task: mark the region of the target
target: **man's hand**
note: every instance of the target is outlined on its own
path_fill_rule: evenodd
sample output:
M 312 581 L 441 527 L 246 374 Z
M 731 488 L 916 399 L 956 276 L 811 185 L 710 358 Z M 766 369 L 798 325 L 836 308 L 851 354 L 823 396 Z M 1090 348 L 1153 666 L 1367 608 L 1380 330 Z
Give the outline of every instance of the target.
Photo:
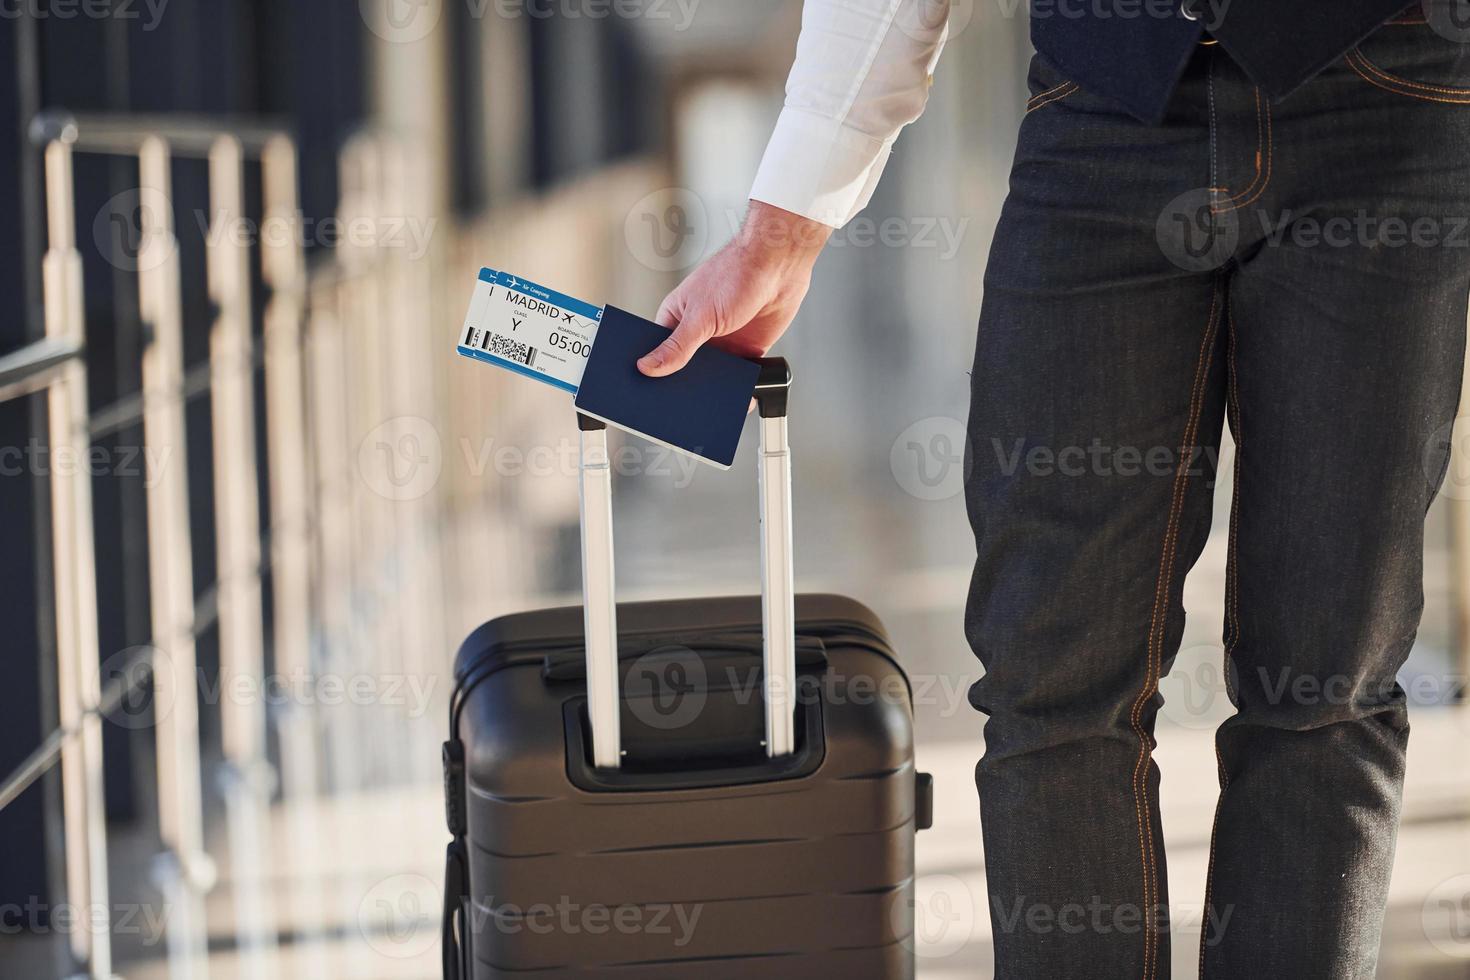
M 709 341 L 730 352 L 747 357 L 764 355 L 792 322 L 807 291 L 813 265 L 832 231 L 831 227 L 754 200 L 737 237 L 693 271 L 661 304 L 656 322 L 673 330 L 666 341 L 638 361 L 639 370 L 650 376 L 663 376 L 681 369 L 700 346 Z

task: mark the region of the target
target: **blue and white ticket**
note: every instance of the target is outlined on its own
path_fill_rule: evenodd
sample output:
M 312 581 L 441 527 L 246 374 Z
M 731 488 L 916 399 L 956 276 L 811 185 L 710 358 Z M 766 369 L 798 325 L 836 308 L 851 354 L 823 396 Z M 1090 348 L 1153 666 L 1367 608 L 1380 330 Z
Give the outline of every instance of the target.
M 484 268 L 480 272 L 456 349 L 462 355 L 520 373 L 576 394 L 604 309 L 505 272 Z

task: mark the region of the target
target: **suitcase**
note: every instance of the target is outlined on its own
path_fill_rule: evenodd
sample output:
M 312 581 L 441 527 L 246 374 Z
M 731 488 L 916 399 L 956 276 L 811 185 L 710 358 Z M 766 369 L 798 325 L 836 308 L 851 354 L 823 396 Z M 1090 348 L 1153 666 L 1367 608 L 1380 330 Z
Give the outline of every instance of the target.
M 449 844 L 445 869 L 444 980 L 612 978 L 651 980 L 841 977 L 845 980 L 897 980 L 914 977 L 913 930 L 914 835 L 932 820 L 932 781 L 914 770 L 911 690 L 875 615 L 851 598 L 792 594 L 789 457 L 785 419 L 790 375 L 783 360 L 765 359 L 756 394 L 761 416 L 762 595 L 617 605 L 612 598 L 610 475 L 602 423 L 581 417 L 583 605 L 504 616 L 477 628 L 459 649 L 444 761 Z

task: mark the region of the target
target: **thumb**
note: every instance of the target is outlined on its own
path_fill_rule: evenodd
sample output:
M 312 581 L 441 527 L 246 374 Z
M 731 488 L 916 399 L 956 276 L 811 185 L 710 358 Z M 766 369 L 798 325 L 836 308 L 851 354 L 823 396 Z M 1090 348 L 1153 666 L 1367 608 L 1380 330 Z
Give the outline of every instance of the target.
M 637 366 L 643 374 L 653 377 L 662 377 L 682 369 L 694 354 L 714 333 L 713 319 L 708 311 L 693 311 L 678 322 L 667 338 L 657 347 L 639 360 Z

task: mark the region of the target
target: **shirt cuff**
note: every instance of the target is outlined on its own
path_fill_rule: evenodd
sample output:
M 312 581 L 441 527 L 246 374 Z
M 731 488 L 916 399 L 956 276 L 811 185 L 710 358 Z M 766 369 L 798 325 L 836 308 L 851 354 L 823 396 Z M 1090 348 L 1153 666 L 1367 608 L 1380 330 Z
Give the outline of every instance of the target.
M 790 105 L 782 110 L 758 171 L 749 197 L 833 227 L 841 227 L 868 204 L 891 151 L 891 143 L 876 139 L 841 122 Z

